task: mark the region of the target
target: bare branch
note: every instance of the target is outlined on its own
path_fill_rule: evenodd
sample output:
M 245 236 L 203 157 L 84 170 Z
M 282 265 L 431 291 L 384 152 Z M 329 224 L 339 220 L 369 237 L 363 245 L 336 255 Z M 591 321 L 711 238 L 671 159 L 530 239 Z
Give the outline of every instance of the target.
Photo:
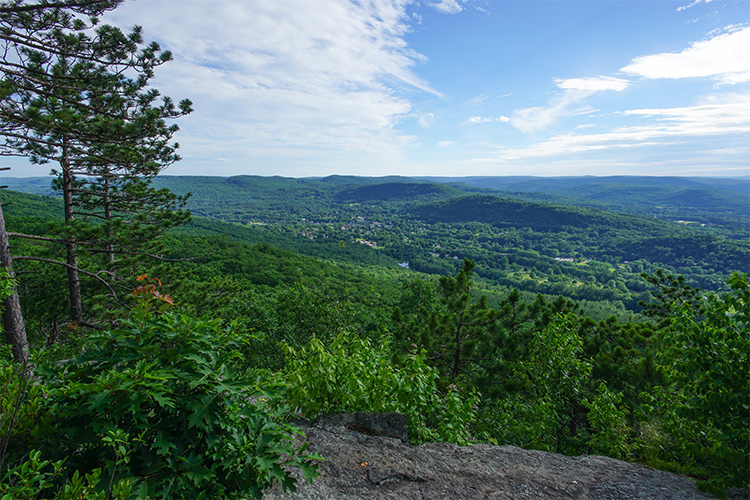
M 8 232 L 8 236 L 34 240 L 45 241 L 64 244 L 69 242 L 69 239 L 58 239 L 40 236 L 26 234 L 22 233 Z M 81 244 L 94 243 L 90 240 L 82 240 L 80 241 L 76 241 L 76 243 Z
M 205 257 L 188 257 L 175 259 L 167 258 L 162 255 L 157 254 L 153 254 L 142 252 L 134 252 L 122 250 L 100 249 L 94 249 L 92 248 L 87 250 L 91 253 L 110 253 L 130 255 L 137 255 L 144 256 L 156 259 L 161 261 L 168 262 L 190 262 L 199 261 Z
M 107 271 L 100 271 L 97 273 L 90 272 L 60 261 L 45 258 L 30 256 L 17 256 L 12 258 L 16 261 L 19 260 L 24 260 L 35 261 L 59 265 L 68 268 L 77 270 L 76 271 L 94 278 L 99 281 L 108 289 L 115 300 L 117 302 L 121 305 L 126 307 L 128 305 L 119 300 L 116 293 L 107 281 L 98 275 L 101 273 L 111 275 L 111 273 Z
M 67 243 L 68 240 L 45 237 L 40 236 L 23 234 L 24 233 L 7 232 L 8 236 L 14 237 L 18 237 L 28 239 L 46 241 L 57 243 Z

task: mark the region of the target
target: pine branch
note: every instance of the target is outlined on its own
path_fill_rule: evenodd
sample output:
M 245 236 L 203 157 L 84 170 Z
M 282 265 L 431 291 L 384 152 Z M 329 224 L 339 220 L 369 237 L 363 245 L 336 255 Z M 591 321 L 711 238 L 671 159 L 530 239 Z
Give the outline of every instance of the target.
M 123 0 L 68 0 L 66 1 L 37 3 L 39 4 L 24 5 L 6 6 L 0 7 L 0 14 L 38 11 L 42 11 L 46 9 L 83 9 L 84 12 L 92 14 L 99 13 L 115 8 Z

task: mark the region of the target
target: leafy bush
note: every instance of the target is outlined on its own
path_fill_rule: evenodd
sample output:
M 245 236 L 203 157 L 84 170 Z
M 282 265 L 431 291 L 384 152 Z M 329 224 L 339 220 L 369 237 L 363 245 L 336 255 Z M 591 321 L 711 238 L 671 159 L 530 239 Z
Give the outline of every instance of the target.
M 496 402 L 486 410 L 489 427 L 498 441 L 541 450 L 563 452 L 575 450 L 579 445 L 576 427 L 585 423 L 581 402 L 582 392 L 590 378 L 591 363 L 583 358 L 583 341 L 574 328 L 575 315 L 558 315 L 541 331 L 535 334 L 530 343 L 530 354 L 528 360 L 508 363 L 508 367 L 513 370 L 513 380 L 517 388 L 515 392 Z
M 691 303 L 684 303 L 674 316 L 664 344 L 669 347 L 662 355 L 662 360 L 671 373 L 674 384 L 673 393 L 675 397 L 670 403 L 677 418 L 675 433 L 679 435 L 684 453 L 704 466 L 710 479 L 698 483 L 699 487 L 722 496 L 726 488 L 747 486 L 750 478 L 750 379 L 747 374 L 750 363 L 750 286 L 746 275 L 734 274 L 729 281 L 732 291 L 719 295 L 708 295 L 705 306 L 698 312 Z
M 168 312 L 155 314 L 151 309 L 156 298 L 171 303 L 169 296 L 160 296 L 153 283 L 137 288 L 141 303 L 118 330 L 92 335 L 84 353 L 72 360 L 39 368 L 37 373 L 47 390 L 45 409 L 36 418 L 51 418 L 51 425 L 31 443 L 11 441 L 9 448 L 17 459 L 29 456 L 24 474 L 18 468 L 3 479 L 3 489 L 15 492 L 33 477 L 61 492 L 72 484 L 83 483 L 79 473 L 86 473 L 86 482 L 95 485 L 85 496 L 127 498 L 131 493 L 140 498 L 246 498 L 249 494 L 260 499 L 262 491 L 278 481 L 284 490 L 295 490 L 295 483 L 286 466 L 300 467 L 308 481 L 316 475 L 315 456 L 305 453 L 305 447 L 295 449 L 292 436 L 300 430 L 280 422 L 284 408 L 273 410 L 263 402 L 274 396 L 274 391 L 249 391 L 256 381 L 237 376 L 227 365 L 239 346 L 231 329 L 223 329 L 219 321 L 205 321 Z M 33 469 L 40 472 L 35 476 L 27 472 Z
M 44 413 L 44 404 L 46 393 L 44 385 L 34 384 L 26 367 L 13 362 L 9 345 L 1 345 L 0 350 L 0 473 L 2 473 L 8 447 L 12 439 L 14 447 L 23 446 L 30 446 L 34 439 L 38 439 L 44 428 L 51 424 L 49 416 Z
M 286 345 L 289 367 L 282 376 L 288 386 L 285 395 L 290 405 L 308 418 L 314 418 L 322 414 L 363 411 L 380 412 L 399 412 L 406 415 L 412 442 L 420 443 L 434 441 L 449 441 L 464 445 L 472 441 L 469 429 L 475 418 L 474 410 L 479 398 L 474 392 L 462 398 L 455 387 L 451 387 L 446 395 L 439 395 L 436 384 L 438 372 L 425 363 L 426 351 L 414 353 L 406 357 L 403 367 L 397 367 L 390 362 L 390 354 L 387 349 L 388 341 L 375 346 L 371 341 L 343 332 L 336 337 L 327 348 L 316 336 L 298 350 Z
M 599 386 L 597 396 L 591 401 L 584 401 L 584 405 L 590 410 L 587 417 L 589 423 L 595 433 L 589 441 L 589 445 L 593 453 L 620 459 L 627 459 L 630 452 L 630 447 L 629 443 L 630 431 L 627 421 L 627 412 L 622 407 L 622 393 L 611 393 L 603 381 Z

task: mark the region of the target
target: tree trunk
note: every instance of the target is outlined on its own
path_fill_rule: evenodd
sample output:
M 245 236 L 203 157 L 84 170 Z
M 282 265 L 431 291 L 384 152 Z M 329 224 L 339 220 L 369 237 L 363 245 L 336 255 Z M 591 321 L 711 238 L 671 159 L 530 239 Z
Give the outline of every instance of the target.
M 75 234 L 71 234 L 66 245 L 67 271 L 70 302 L 71 320 L 79 324 L 83 321 L 80 282 L 78 270 L 78 264 L 77 247 Z M 62 185 L 65 221 L 66 225 L 71 225 L 74 219 L 73 210 L 72 178 L 67 139 L 63 139 L 62 155 L 60 159 L 60 163 L 62 174 Z
M 14 285 L 13 290 L 10 296 L 4 299 L 2 303 L 3 307 L 2 318 L 6 342 L 11 345 L 14 360 L 18 363 L 24 366 L 28 366 L 28 345 L 24 323 L 19 299 L 16 286 Z M 0 203 L 0 267 L 5 267 L 8 271 L 10 278 L 15 278 L 12 266 L 12 259 L 10 253 L 9 240 L 5 225 L 1 202 Z
M 107 175 L 104 182 L 105 184 L 103 199 L 106 223 L 109 224 L 112 219 L 110 192 L 110 179 Z M 115 262 L 114 246 L 111 242 L 112 238 L 112 231 L 111 226 L 107 229 L 107 240 L 108 242 L 106 246 L 108 260 L 111 265 Z
M 455 331 L 454 335 L 455 346 L 453 364 L 451 371 L 451 377 L 454 382 L 458 376 L 460 370 L 461 364 L 461 349 L 460 326 L 460 322 Z

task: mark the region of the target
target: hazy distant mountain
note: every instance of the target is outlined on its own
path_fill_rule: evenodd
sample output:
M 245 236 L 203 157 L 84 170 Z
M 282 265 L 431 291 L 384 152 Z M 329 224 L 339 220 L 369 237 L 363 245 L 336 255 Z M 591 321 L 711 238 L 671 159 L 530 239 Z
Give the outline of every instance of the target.
M 396 176 L 380 177 L 332 176 L 321 178 L 296 178 L 249 176 L 220 177 L 159 175 L 153 183 L 158 187 L 166 187 L 179 194 L 193 193 L 188 206 L 196 214 L 214 218 L 219 213 L 224 219 L 229 212 L 280 211 L 293 210 L 301 216 L 312 213 L 321 202 L 409 201 L 446 199 L 460 196 L 461 192 L 540 202 L 595 208 L 668 220 L 704 224 L 730 232 L 724 234 L 734 237 L 746 237 L 750 227 L 750 178 L 657 177 L 629 176 L 594 177 L 590 176 L 548 178 L 525 176 L 487 177 L 425 177 L 413 178 Z M 0 181 L 10 189 L 39 195 L 55 195 L 50 186 L 52 176 L 23 178 L 3 177 Z

